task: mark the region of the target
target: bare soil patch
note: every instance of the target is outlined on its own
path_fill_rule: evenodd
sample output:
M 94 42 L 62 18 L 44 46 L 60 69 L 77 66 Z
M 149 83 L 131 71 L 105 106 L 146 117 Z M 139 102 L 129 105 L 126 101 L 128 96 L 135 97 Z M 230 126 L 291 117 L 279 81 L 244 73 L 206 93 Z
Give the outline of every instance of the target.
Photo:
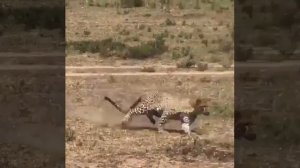
M 233 87 L 232 82 L 233 74 L 223 75 L 215 75 L 211 74 L 205 75 L 171 75 L 167 78 L 159 73 L 149 73 L 150 75 L 123 75 L 116 73 L 94 73 L 97 75 L 104 75 L 100 77 L 94 76 L 67 76 L 67 133 L 69 130 L 70 135 L 66 150 L 67 162 L 67 167 L 100 167 L 168 167 L 172 166 L 179 167 L 207 167 L 211 168 L 216 167 L 233 167 L 233 120 L 231 116 L 233 111 Z M 157 89 L 174 100 L 174 105 L 183 104 L 193 95 L 213 98 L 213 106 L 211 107 L 211 116 L 201 116 L 193 126 L 194 139 L 189 138 L 182 132 L 178 121 L 170 121 L 165 128 L 170 132 L 166 134 L 158 134 L 156 127 L 151 124 L 148 119 L 144 116 L 135 117 L 129 125 L 128 129 L 120 129 L 120 122 L 123 115 L 108 103 L 103 100 L 105 95 L 110 97 L 117 101 L 122 107 L 127 108 L 142 94 L 146 91 L 156 90 Z

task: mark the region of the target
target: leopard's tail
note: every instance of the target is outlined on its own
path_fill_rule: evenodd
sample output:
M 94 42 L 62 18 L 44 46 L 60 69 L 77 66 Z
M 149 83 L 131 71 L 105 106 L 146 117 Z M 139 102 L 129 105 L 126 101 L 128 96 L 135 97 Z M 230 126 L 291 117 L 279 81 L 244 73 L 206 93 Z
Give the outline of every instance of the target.
M 110 98 L 106 96 L 105 95 L 104 100 L 105 100 L 109 102 L 119 111 L 124 114 L 127 114 L 130 109 L 135 108 L 138 104 L 139 102 L 140 104 L 141 98 L 140 96 L 131 106 L 130 106 L 128 110 L 125 111 L 125 110 L 120 107 L 117 103 Z

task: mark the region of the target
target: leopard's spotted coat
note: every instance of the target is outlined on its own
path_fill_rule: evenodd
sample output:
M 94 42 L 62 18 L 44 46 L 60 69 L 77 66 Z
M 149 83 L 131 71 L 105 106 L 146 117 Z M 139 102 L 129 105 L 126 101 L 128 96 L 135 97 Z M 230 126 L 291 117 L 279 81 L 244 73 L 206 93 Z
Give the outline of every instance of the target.
M 129 109 L 128 112 L 122 112 L 126 114 L 122 120 L 123 127 L 127 123 L 136 115 L 146 115 L 153 124 L 155 124 L 155 119 L 154 121 L 153 116 L 159 117 L 158 124 L 158 132 L 163 132 L 164 131 L 163 127 L 167 120 L 171 119 L 176 120 L 181 120 L 182 128 L 186 133 L 190 134 L 191 130 L 190 131 L 190 126 L 200 114 L 209 115 L 209 113 L 207 110 L 207 105 L 208 99 L 201 99 L 197 98 L 195 102 L 191 102 L 191 107 L 189 110 L 185 110 L 180 107 L 180 103 L 175 104 L 170 102 L 170 97 L 162 95 L 157 92 L 152 93 L 148 93 L 141 97 L 135 102 L 136 106 Z M 119 111 L 123 111 L 122 110 L 114 105 Z M 111 100 L 109 101 L 113 104 Z

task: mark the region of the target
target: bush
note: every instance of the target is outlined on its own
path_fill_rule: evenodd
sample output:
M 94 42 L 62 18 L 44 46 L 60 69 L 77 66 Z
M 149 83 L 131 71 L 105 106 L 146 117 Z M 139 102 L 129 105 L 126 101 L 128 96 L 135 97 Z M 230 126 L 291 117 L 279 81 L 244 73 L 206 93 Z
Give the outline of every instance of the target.
M 204 38 L 204 34 L 202 33 L 198 35 L 200 39 L 203 39 Z
M 176 22 L 168 18 L 165 20 L 165 25 L 170 26 L 176 25 Z
M 99 53 L 103 56 L 107 56 L 118 55 L 118 56 L 131 58 L 138 59 L 143 59 L 148 58 L 155 55 L 164 53 L 168 49 L 166 45 L 162 35 L 157 35 L 159 36 L 156 36 L 155 40 L 140 44 L 140 45 L 132 47 L 130 47 L 121 42 L 113 41 L 112 38 L 105 39 L 100 41 L 88 41 L 70 42 L 67 44 L 67 48 L 77 50 L 81 53 L 89 52 L 92 53 Z M 135 40 L 139 40 L 137 37 Z
M 189 46 L 185 47 L 182 47 L 181 50 L 181 54 L 184 56 L 190 56 L 191 54 L 191 47 Z
M 92 33 L 90 31 L 86 31 L 86 30 L 82 33 L 86 36 L 88 36 Z
M 126 49 L 126 45 L 120 42 L 116 42 L 111 39 L 113 38 L 110 38 L 99 41 L 97 40 L 95 41 L 88 41 L 70 42 L 68 44 L 68 48 L 72 48 L 79 51 L 81 53 L 89 52 L 94 53 L 99 53 L 103 55 L 104 56 L 108 56 L 110 55 L 112 51 L 116 51 L 121 52 Z
M 232 50 L 233 50 L 233 43 L 229 41 L 221 41 L 219 44 L 219 49 L 221 52 L 228 53 Z
M 138 27 L 139 30 L 141 30 L 145 29 L 146 26 L 144 24 L 140 24 Z
M 88 6 L 94 6 L 94 4 L 93 0 L 88 0 L 86 1 Z
M 127 36 L 130 35 L 130 31 L 129 31 L 125 29 L 122 30 L 118 33 L 121 35 Z
M 182 2 L 179 2 L 177 5 L 179 9 L 184 9 L 184 6 Z
M 178 69 L 179 68 L 189 68 L 195 65 L 196 64 L 194 60 L 190 57 L 186 58 L 184 58 L 178 61 L 176 65 Z
M 148 58 L 155 55 L 160 54 L 161 54 L 167 50 L 167 46 L 165 45 L 165 41 L 161 35 L 159 36 L 157 36 L 154 41 L 150 41 L 146 43 L 143 43 L 137 46 L 131 47 L 130 46 L 128 50 L 128 54 L 127 56 L 131 58 L 140 59 Z
M 172 59 L 177 59 L 182 57 L 182 55 L 177 51 L 173 51 L 172 54 Z
M 151 2 L 150 1 L 149 6 L 151 9 L 155 9 L 156 7 L 156 3 L 155 2 Z
M 144 68 L 140 71 L 143 72 L 155 72 L 155 68 L 153 67 L 142 67 Z
M 147 13 L 147 14 L 142 15 L 145 17 L 151 17 L 151 14 Z
M 72 141 L 75 140 L 76 136 L 75 138 L 75 131 L 69 127 L 66 127 L 65 134 L 65 138 L 66 142 Z
M 145 6 L 144 5 L 144 1 L 142 0 L 122 0 L 120 1 L 121 3 L 121 7 L 124 8 L 139 7 Z
M 197 62 L 197 70 L 200 71 L 204 71 L 208 69 L 208 63 L 203 62 L 199 62 L 198 64 Z

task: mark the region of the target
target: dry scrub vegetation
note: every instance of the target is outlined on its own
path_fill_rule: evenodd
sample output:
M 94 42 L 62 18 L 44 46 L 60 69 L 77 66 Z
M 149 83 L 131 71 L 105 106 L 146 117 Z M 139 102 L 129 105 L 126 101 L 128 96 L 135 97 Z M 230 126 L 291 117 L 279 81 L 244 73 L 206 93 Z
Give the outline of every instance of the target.
M 0 16 L 1 23 L 0 28 L 0 50 L 3 52 L 20 52 L 24 53 L 29 52 L 48 52 L 53 50 L 58 51 L 58 50 L 63 51 L 65 46 L 63 45 L 65 34 L 65 26 L 64 9 L 64 5 L 61 0 L 45 1 L 47 0 L 35 1 L 30 0 L 26 1 L 21 1 L 15 0 L 9 1 L 5 0 L 1 1 Z
M 147 1 L 146 5 L 142 0 L 124 1 L 120 5 L 119 0 L 112 1 L 96 0 L 81 1 L 77 0 L 67 0 L 66 23 L 67 28 L 66 33 L 67 40 L 68 64 L 75 64 L 79 62 L 83 65 L 93 61 L 89 60 L 102 60 L 97 64 L 107 64 L 111 65 L 118 62 L 136 64 L 146 60 L 151 64 L 158 61 L 162 64 L 173 64 L 183 58 L 189 58 L 196 62 L 202 61 L 221 64 L 227 66 L 233 64 L 233 1 L 228 0 L 202 1 L 170 1 L 169 12 L 161 10 L 158 1 Z M 126 5 L 130 8 L 122 8 L 122 5 Z M 136 4 L 129 4 L 132 2 L 136 2 Z
M 284 3 L 279 0 L 275 0 L 271 3 L 267 3 L 262 1 L 255 2 L 251 1 L 243 0 L 237 2 L 235 5 L 236 9 L 235 22 L 238 28 L 235 32 L 235 44 L 237 48 L 235 51 L 235 57 L 236 61 L 256 60 L 274 62 L 280 62 L 286 60 L 299 60 L 299 49 L 300 45 L 299 41 L 300 37 L 299 20 L 299 8 L 300 6 L 299 1 L 294 0 Z
M 224 69 L 231 66 L 233 59 L 232 23 L 233 19 L 233 2 L 229 0 L 205 1 L 171 1 L 163 11 L 160 7 L 158 1 L 148 1 L 144 4 L 137 0 L 127 1 L 118 1 L 90 0 L 85 1 L 73 0 L 67 0 L 67 20 L 67 65 L 141 65 L 140 73 L 132 73 L 133 69 L 115 69 L 110 72 L 106 70 L 98 70 L 92 74 L 101 73 L 101 77 L 85 76 L 68 76 L 66 84 L 66 100 L 67 110 L 66 145 L 67 167 L 74 167 L 177 167 L 233 167 L 233 74 L 209 75 L 202 74 L 178 75 L 171 73 L 167 76 L 158 72 L 165 65 L 172 65 L 182 69 L 188 68 L 200 71 L 205 71 L 209 69 L 209 63 L 221 64 Z M 200 123 L 196 122 L 194 126 L 194 139 L 189 138 L 180 131 L 180 124 L 176 122 L 171 122 L 166 125 L 169 134 L 159 134 L 153 125 L 143 116 L 136 117 L 130 124 L 130 129 L 121 129 L 119 125 L 123 115 L 102 99 L 107 95 L 125 108 L 129 107 L 135 100 L 145 92 L 155 90 L 168 95 L 175 105 L 182 104 L 192 97 L 207 97 L 213 100 L 209 108 L 211 116 L 201 117 Z M 122 72 L 129 72 L 115 74 L 112 72 Z M 168 69 L 174 72 L 174 67 Z

